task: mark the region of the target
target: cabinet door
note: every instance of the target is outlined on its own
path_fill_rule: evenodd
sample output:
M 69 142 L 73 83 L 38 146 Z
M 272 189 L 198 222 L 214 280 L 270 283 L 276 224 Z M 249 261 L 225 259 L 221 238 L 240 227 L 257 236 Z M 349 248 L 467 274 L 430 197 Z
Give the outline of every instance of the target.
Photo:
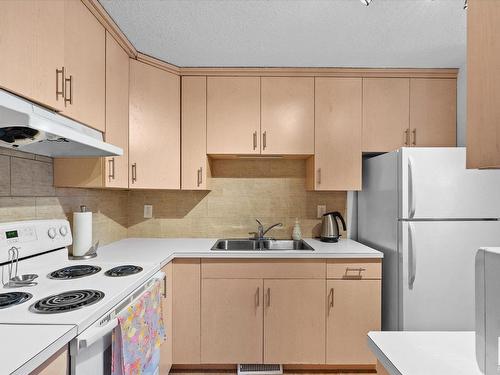
M 500 90 L 500 73 L 498 69 L 500 65 L 500 14 L 500 1 L 471 1 L 467 10 L 467 168 L 500 168 Z
M 173 306 L 172 318 L 173 324 L 172 332 L 173 354 L 173 364 L 200 364 L 200 285 L 201 281 L 200 268 L 200 259 L 176 259 L 173 264 L 173 284 L 172 288 Z
M 411 145 L 421 147 L 452 147 L 456 146 L 456 79 L 432 79 L 416 78 L 410 80 L 410 113 Z
M 65 38 L 64 49 L 66 82 L 65 95 L 68 102 L 63 110 L 64 114 L 98 130 L 105 132 L 105 29 L 80 0 L 66 0 L 65 5 L 65 23 L 64 32 Z
M 284 279 L 280 280 L 264 280 L 264 287 L 264 363 L 309 364 L 325 364 L 325 313 L 326 309 L 325 286 L 325 280 L 315 279 Z
M 392 151 L 403 146 L 409 146 L 409 78 L 363 78 L 363 139 L 362 150 L 366 152 L 383 152 Z
M 31 371 L 30 375 L 65 375 L 69 374 L 69 359 L 68 346 L 66 345 L 48 359 L 45 362 L 32 372 Z
M 106 158 L 106 173 L 105 181 L 106 187 L 127 188 L 129 179 L 128 173 L 129 169 L 128 164 L 128 143 L 129 139 L 128 135 L 129 95 L 129 60 L 128 56 L 111 35 L 107 34 L 106 37 L 106 130 L 105 137 L 106 141 L 123 149 L 123 156 L 111 157 Z
M 263 330 L 263 312 L 262 308 L 263 292 L 263 279 L 202 279 L 201 324 L 201 361 L 208 364 L 249 363 L 262 363 Z
M 362 83 L 361 78 L 316 78 L 315 87 L 315 173 L 314 177 L 315 185 L 315 190 L 361 190 L 361 166 L 362 156 L 361 147 L 362 113 Z
M 262 134 L 262 154 L 314 154 L 314 78 L 310 77 L 262 77 L 262 118 L 261 128 Z
M 367 345 L 367 333 L 372 330 L 376 331 L 381 329 L 381 280 L 327 280 L 328 301 L 327 320 L 327 335 L 326 364 L 375 364 L 376 360 Z
M 168 374 L 171 368 L 173 361 L 172 352 L 173 348 L 172 325 L 172 320 L 173 302 L 172 298 L 173 294 L 173 263 L 169 262 L 162 270 L 165 274 L 164 287 L 164 293 L 162 297 L 162 312 L 166 335 L 166 341 L 161 345 L 160 366 L 160 374 Z
M 182 189 L 191 190 L 203 190 L 207 188 L 207 167 L 206 136 L 207 132 L 206 125 L 206 77 L 192 77 L 184 76 L 182 79 L 182 111 L 181 116 L 182 130 L 182 134 L 181 138 L 182 142 L 182 154 L 181 158 L 182 168 L 182 181 L 181 185 Z
M 179 76 L 134 60 L 130 60 L 130 107 L 129 122 L 129 160 L 131 165 L 130 188 L 173 189 L 180 189 L 180 81 Z
M 260 77 L 207 77 L 207 154 L 260 154 Z

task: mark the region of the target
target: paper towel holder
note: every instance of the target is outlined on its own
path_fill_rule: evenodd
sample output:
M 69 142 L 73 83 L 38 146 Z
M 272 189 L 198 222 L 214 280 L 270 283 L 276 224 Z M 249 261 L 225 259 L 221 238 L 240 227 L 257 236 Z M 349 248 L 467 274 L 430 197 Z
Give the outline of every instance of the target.
M 97 256 L 97 250 L 99 246 L 99 241 L 97 241 L 85 254 L 80 256 L 68 255 L 68 259 L 71 260 L 82 260 L 94 258 Z

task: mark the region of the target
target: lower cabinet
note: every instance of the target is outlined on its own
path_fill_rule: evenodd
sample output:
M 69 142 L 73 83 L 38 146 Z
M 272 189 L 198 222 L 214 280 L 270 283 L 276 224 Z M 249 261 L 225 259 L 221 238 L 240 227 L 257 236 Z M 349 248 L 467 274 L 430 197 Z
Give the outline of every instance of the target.
M 263 337 L 263 281 L 259 279 L 202 279 L 201 316 L 201 363 L 262 363 Z
M 320 364 L 325 363 L 325 280 L 317 279 L 282 279 L 278 280 L 264 280 L 265 301 L 264 324 L 264 363 L 303 364 Z
M 65 375 L 69 374 L 69 355 L 68 346 L 66 345 L 48 359 L 41 365 L 36 369 L 29 374 L 31 375 Z
M 173 265 L 170 261 L 162 270 L 165 274 L 164 293 L 162 297 L 162 312 L 166 335 L 166 341 L 161 345 L 160 364 L 160 374 L 168 374 L 171 368 L 173 361 L 173 355 L 172 318 L 172 311 L 173 303 L 172 299 L 173 275 Z

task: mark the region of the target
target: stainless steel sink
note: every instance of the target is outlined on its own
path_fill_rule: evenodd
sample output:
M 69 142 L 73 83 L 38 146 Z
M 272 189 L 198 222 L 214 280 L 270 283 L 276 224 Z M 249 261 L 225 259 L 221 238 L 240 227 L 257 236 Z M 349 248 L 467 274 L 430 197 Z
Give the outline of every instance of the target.
M 246 239 L 219 239 L 214 245 L 211 250 L 216 251 L 314 251 L 314 249 L 302 240 L 280 240 L 266 239 L 262 240 Z

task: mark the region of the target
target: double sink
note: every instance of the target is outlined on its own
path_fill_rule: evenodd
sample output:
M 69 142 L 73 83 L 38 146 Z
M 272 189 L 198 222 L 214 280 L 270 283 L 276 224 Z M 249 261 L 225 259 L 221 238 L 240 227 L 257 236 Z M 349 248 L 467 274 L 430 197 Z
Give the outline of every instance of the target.
M 303 240 L 284 240 L 264 239 L 260 240 L 256 239 L 219 239 L 210 250 L 215 251 L 314 251 L 314 249 Z

